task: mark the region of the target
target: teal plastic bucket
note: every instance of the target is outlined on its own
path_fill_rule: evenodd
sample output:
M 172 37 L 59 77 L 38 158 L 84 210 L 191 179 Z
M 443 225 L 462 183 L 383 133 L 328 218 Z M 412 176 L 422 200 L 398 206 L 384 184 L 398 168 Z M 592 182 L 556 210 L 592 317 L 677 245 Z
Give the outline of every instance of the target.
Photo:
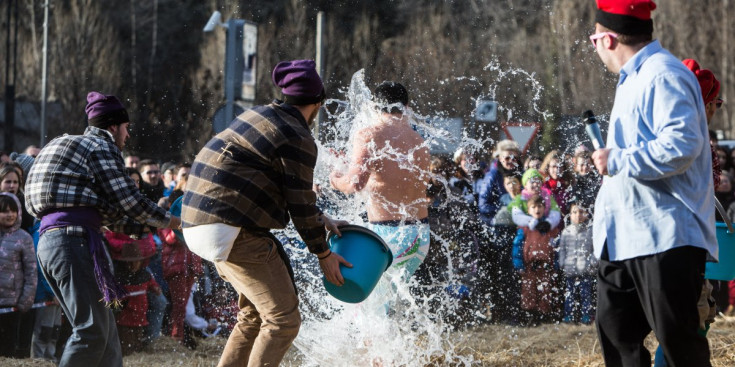
M 346 225 L 339 227 L 342 237 L 330 232 L 328 238 L 331 250 L 340 255 L 353 265 L 352 269 L 340 264 L 340 271 L 345 280 L 344 286 L 337 286 L 328 281 L 323 276 L 323 283 L 328 293 L 339 300 L 348 303 L 359 303 L 366 299 L 377 284 L 385 270 L 391 265 L 393 258 L 392 252 L 380 236 L 368 229 L 357 225 Z
M 710 262 L 706 263 L 706 267 L 705 278 L 708 279 L 729 281 L 735 279 L 735 233 L 728 233 L 728 229 L 726 224 L 722 222 L 716 222 L 716 233 L 719 249 L 719 263 L 714 263 Z

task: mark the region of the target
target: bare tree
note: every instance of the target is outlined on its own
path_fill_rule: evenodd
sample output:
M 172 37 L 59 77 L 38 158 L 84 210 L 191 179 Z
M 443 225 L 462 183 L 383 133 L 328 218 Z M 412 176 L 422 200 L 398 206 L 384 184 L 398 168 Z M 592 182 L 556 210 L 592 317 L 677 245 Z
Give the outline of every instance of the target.
M 210 137 L 212 115 L 223 99 L 223 68 L 225 31 L 221 29 L 206 35 L 200 30 L 213 10 L 221 11 L 225 19 L 240 18 L 259 23 L 256 103 L 267 103 L 280 92 L 270 81 L 271 68 L 281 59 L 314 58 L 316 12 L 324 10 L 327 16 L 327 53 L 325 82 L 332 97 L 339 97 L 338 90 L 347 86 L 354 71 L 365 68 L 369 84 L 391 79 L 401 81 L 410 88 L 417 111 L 428 116 L 455 116 L 471 120 L 477 98 L 494 98 L 501 106 L 500 120 L 543 122 L 545 129 L 544 146 L 554 145 L 560 122 L 588 108 L 603 116 L 610 112 L 617 77 L 604 68 L 586 37 L 593 31 L 595 6 L 589 0 L 521 0 L 452 2 L 432 0 L 358 0 L 347 2 L 331 0 L 275 0 L 244 5 L 238 0 L 163 0 L 116 2 L 109 0 L 66 0 L 52 2 L 49 51 L 49 101 L 62 104 L 61 123 L 49 127 L 49 135 L 81 132 L 86 123 L 83 108 L 88 90 L 97 90 L 123 97 L 135 125 L 129 149 L 144 155 L 173 159 L 189 159 Z M 711 69 L 722 83 L 721 97 L 731 96 L 734 68 L 730 67 L 730 42 L 734 29 L 727 15 L 732 14 L 731 0 L 704 0 L 700 2 L 673 0 L 660 5 L 654 13 L 655 37 L 678 58 L 696 58 L 702 66 Z M 25 1 L 19 10 L 20 18 L 33 20 L 20 22 L 16 92 L 17 98 L 35 101 L 40 94 L 40 39 L 42 0 Z M 733 133 L 728 103 L 711 127 Z M 0 15 L 6 10 L 9 2 L 0 2 Z M 7 52 L 5 43 L 0 41 L 0 54 Z M 0 19 L 3 30 L 7 19 Z M 6 67 L 3 57 L 0 68 Z

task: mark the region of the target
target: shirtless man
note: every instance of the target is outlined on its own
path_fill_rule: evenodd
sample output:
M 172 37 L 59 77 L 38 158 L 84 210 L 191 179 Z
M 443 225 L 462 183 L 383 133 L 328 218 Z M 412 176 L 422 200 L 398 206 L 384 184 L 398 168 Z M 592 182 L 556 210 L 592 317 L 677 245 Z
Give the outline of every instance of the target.
M 353 150 L 348 169 L 344 172 L 334 171 L 329 178 L 333 187 L 347 194 L 358 192 L 366 192 L 368 196 L 368 212 L 369 227 L 384 239 L 391 249 L 394 257 L 393 266 L 405 269 L 404 279 L 408 279 L 423 261 L 427 254 L 429 245 L 428 204 L 426 193 L 429 177 L 430 156 L 421 136 L 410 127 L 408 114 L 403 113 L 408 109 L 408 93 L 403 85 L 393 82 L 384 82 L 375 89 L 374 95 L 380 109 L 380 116 L 376 124 L 357 132 L 353 139 Z

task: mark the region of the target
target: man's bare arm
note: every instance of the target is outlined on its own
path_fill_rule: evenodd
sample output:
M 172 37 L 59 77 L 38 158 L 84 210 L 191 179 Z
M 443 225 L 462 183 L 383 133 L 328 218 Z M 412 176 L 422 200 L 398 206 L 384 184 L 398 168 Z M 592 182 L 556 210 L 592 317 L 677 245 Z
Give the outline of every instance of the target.
M 330 184 L 336 189 L 346 194 L 350 194 L 362 190 L 366 185 L 370 176 L 370 171 L 367 166 L 368 165 L 369 153 L 368 145 L 369 139 L 367 133 L 361 132 L 356 136 L 353 148 L 353 153 L 348 170 L 344 173 L 337 171 L 333 171 L 330 175 Z

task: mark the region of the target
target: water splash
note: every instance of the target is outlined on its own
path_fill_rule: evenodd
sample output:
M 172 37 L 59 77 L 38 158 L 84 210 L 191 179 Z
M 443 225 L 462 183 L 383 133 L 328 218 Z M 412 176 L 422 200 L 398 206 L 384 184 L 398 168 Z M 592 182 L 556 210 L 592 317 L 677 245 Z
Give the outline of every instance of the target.
M 373 295 L 361 304 L 345 304 L 329 296 L 324 289 L 318 264 L 314 256 L 309 254 L 292 227 L 279 236 L 285 242 L 291 242 L 296 248 L 288 247 L 299 285 L 303 323 L 294 345 L 300 354 L 296 359 L 284 362 L 303 366 L 370 365 L 421 366 L 434 364 L 467 366 L 480 363 L 460 348 L 467 340 L 462 331 L 466 326 L 489 320 L 492 304 L 470 305 L 468 295 L 481 278 L 492 274 L 478 274 L 478 236 L 491 236 L 486 233 L 466 233 L 475 230 L 454 207 L 465 199 L 448 190 L 447 199 L 437 208 L 454 212 L 458 223 L 454 233 L 441 233 L 431 228 L 433 257 L 443 259 L 440 271 L 412 277 L 408 282 L 401 280 L 401 273 L 393 269 L 386 272 Z M 333 170 L 345 171 L 353 149 L 350 139 L 359 131 L 369 127 L 379 120 L 379 110 L 373 101 L 370 89 L 365 82 L 364 70 L 360 70 L 353 75 L 349 88 L 341 91 L 345 96 L 345 100 L 329 99 L 325 105 L 337 107 L 328 112 L 328 123 L 324 124 L 314 182 L 319 188 L 319 207 L 332 217 L 360 225 L 366 225 L 365 211 L 368 201 L 367 195 L 361 192 L 348 196 L 330 188 L 329 175 Z M 461 146 L 467 151 L 486 154 L 486 149 L 495 142 L 491 138 L 468 133 L 465 128 L 459 137 L 446 130 L 440 122 L 447 117 L 443 112 L 427 117 L 408 109 L 412 124 L 426 139 L 421 147 L 453 149 L 449 144 Z M 525 77 L 536 92 L 532 108 L 545 118 L 548 114 L 537 107 L 542 87 L 533 74 L 522 70 L 505 70 L 496 62 L 492 62 L 484 70 L 497 74 L 496 83 L 511 77 Z M 398 162 L 403 169 L 414 169 L 414 162 L 404 158 L 405 154 L 388 145 L 380 149 L 372 147 L 373 159 L 389 158 Z M 477 77 L 459 77 L 445 82 L 483 83 Z M 480 98 L 494 98 L 497 92 L 497 84 L 491 84 Z M 450 183 L 444 176 L 434 178 L 448 188 Z M 505 107 L 506 119 L 512 119 L 514 109 Z M 486 299 L 485 295 L 474 295 L 474 300 Z

